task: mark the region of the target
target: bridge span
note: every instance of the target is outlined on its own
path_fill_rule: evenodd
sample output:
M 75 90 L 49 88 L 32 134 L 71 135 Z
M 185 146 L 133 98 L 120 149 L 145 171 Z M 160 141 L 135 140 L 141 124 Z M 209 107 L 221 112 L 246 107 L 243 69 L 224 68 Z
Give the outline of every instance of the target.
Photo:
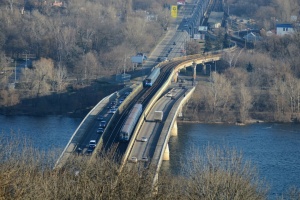
M 156 148 L 152 147 L 152 151 L 146 156 L 148 161 L 151 162 L 157 163 L 158 170 L 163 159 L 168 159 L 168 140 L 171 135 L 177 133 L 177 124 L 176 119 L 179 113 L 181 113 L 182 106 L 186 103 L 191 96 L 195 88 L 194 82 L 196 77 L 196 69 L 197 65 L 201 64 L 205 67 L 205 63 L 210 62 L 215 62 L 221 59 L 222 53 L 220 52 L 206 55 L 201 54 L 197 55 L 187 56 L 172 59 L 172 60 L 159 63 L 156 67 L 162 67 L 168 63 L 181 61 L 171 72 L 168 78 L 152 98 L 144 109 L 141 117 L 138 122 L 131 139 L 129 142 L 128 147 L 122 158 L 122 167 L 126 164 L 130 156 L 132 151 L 134 151 L 134 144 L 139 134 L 139 132 L 144 124 L 145 120 L 150 113 L 151 109 L 170 87 L 171 84 L 177 82 L 178 74 L 180 70 L 189 67 L 194 67 L 193 82 L 190 83 L 191 86 L 184 88 L 176 88 L 182 91 L 177 94 L 177 100 L 172 99 L 173 103 L 172 104 L 175 110 L 169 108 L 169 114 L 165 113 L 165 117 L 167 117 L 164 122 L 164 127 L 156 128 L 157 130 L 161 130 L 156 137 Z M 130 102 L 141 90 L 143 86 L 142 83 L 132 85 L 110 95 L 101 100 L 87 115 L 76 130 L 57 161 L 55 167 L 62 167 L 71 154 L 78 153 L 81 151 L 87 151 L 88 147 L 88 141 L 92 138 L 96 140 L 98 144 L 95 153 L 100 151 L 104 134 L 109 134 L 109 131 L 104 131 L 102 135 L 91 136 L 91 132 L 95 133 L 97 124 L 96 119 L 111 102 L 127 91 L 131 92 L 129 98 L 126 98 L 123 104 L 118 108 L 118 112 L 122 112 Z M 116 115 L 113 114 L 105 118 L 107 121 L 107 127 L 109 127 L 112 120 Z M 235 47 L 232 48 L 225 51 L 233 51 Z

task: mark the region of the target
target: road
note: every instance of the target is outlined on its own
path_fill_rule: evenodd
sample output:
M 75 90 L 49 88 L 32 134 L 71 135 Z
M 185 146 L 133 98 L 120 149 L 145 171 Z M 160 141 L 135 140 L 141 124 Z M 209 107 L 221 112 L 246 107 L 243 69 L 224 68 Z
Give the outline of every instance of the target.
M 147 116 L 144 117 L 145 120 L 140 129 L 138 133 L 128 158 L 132 162 L 146 162 L 150 161 L 153 156 L 160 134 L 164 125 L 164 122 L 168 116 L 168 114 L 176 101 L 176 99 L 180 97 L 187 90 L 182 88 L 176 87 L 178 88 L 169 89 L 167 93 L 160 98 L 152 108 Z M 164 114 L 162 122 L 154 122 L 154 112 L 158 110 L 163 112 Z M 142 141 L 142 137 L 147 138 L 147 141 Z

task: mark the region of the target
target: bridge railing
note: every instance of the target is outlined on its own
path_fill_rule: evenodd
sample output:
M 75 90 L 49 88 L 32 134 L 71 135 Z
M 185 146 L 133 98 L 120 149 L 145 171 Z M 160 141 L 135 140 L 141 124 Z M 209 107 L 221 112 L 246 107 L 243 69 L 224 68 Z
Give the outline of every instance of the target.
M 178 114 L 183 106 L 191 97 L 195 89 L 195 87 L 194 87 L 188 91 L 185 96 L 184 96 L 177 100 L 173 107 L 172 108 L 164 124 L 164 126 L 162 130 L 162 134 L 160 136 L 152 159 L 151 162 L 152 164 L 153 162 L 156 164 L 157 168 L 156 172 L 159 172 L 160 167 L 163 160 L 163 156 L 170 137 L 172 128 L 177 118 Z
M 87 129 L 87 127 L 91 125 L 92 122 L 94 122 L 96 115 L 97 117 L 98 112 L 94 112 L 99 109 L 100 105 L 105 104 L 110 101 L 108 100 L 117 94 L 114 93 L 107 96 L 100 101 L 85 117 L 75 131 L 71 137 L 69 141 L 58 159 L 56 163 L 54 168 L 56 168 L 62 166 L 69 156 L 73 152 L 77 145 L 79 139 L 82 135 Z M 75 141 L 75 139 L 77 136 L 77 141 Z
M 182 57 L 180 57 L 172 59 L 172 61 L 179 60 L 184 60 L 189 59 L 188 61 L 184 61 L 175 67 L 167 80 L 159 90 L 152 98 L 147 106 L 144 110 L 140 118 L 132 135 L 132 138 L 136 138 L 138 132 L 144 121 L 144 116 L 146 116 L 149 112 L 152 107 L 160 96 L 167 88 L 169 84 L 170 84 L 175 73 L 182 68 L 189 67 L 187 66 L 192 66 L 193 63 L 200 64 L 198 63 L 209 62 L 219 60 L 221 59 L 223 51 L 224 52 L 231 52 L 235 50 L 237 45 L 233 44 L 235 45 L 230 48 L 218 51 L 211 52 L 207 54 L 199 54 Z M 123 154 L 122 162 L 120 170 L 122 170 L 122 169 L 126 162 L 133 145 L 135 139 L 131 139 L 128 145 L 128 147 L 124 155 Z M 165 61 L 161 63 L 160 63 L 153 68 L 159 67 L 164 63 L 168 62 L 170 61 Z

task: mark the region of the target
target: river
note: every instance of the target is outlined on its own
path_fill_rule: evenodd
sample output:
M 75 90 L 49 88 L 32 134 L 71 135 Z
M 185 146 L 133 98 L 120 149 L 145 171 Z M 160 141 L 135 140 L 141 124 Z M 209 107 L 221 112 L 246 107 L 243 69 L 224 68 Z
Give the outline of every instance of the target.
M 243 158 L 250 161 L 258 169 L 260 178 L 265 178 L 270 187 L 270 198 L 273 199 L 276 195 L 280 195 L 287 191 L 292 186 L 300 187 L 300 181 L 299 177 L 300 171 L 300 125 L 292 124 L 261 123 L 244 126 L 240 126 L 219 124 L 186 124 L 178 123 L 178 136 L 170 138 L 169 144 L 170 156 L 170 162 L 163 162 L 163 169 L 169 169 L 175 174 L 179 171 L 180 166 L 178 161 L 184 158 L 191 158 L 191 147 L 200 151 L 208 146 L 216 146 L 233 148 L 243 153 Z
M 190 158 L 191 147 L 198 149 L 199 151 L 203 149 L 208 145 L 226 146 L 242 151 L 244 159 L 250 160 L 258 169 L 260 177 L 265 179 L 271 185 L 270 195 L 273 196 L 277 194 L 281 194 L 293 185 L 300 188 L 300 181 L 299 177 L 300 171 L 300 125 L 294 124 L 259 123 L 245 126 L 241 126 L 218 124 L 188 124 L 178 123 L 178 136 L 170 138 L 169 146 L 170 152 L 170 161 L 163 162 L 163 169 L 171 170 L 175 174 L 179 171 L 180 167 L 179 161 L 183 158 Z M 31 140 L 34 147 L 46 151 L 54 148 L 63 149 L 82 119 L 59 116 L 38 117 L 18 116 L 12 117 L 0 116 L 1 129 L 0 134 L 5 137 L 9 136 L 13 132 L 26 138 Z

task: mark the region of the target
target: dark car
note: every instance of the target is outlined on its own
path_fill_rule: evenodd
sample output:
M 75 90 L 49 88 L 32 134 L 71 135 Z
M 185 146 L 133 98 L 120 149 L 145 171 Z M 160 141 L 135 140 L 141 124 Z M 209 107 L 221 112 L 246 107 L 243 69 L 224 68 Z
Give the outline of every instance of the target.
M 100 122 L 99 127 L 105 128 L 106 126 L 106 120 L 105 122 L 104 120 Z
M 99 115 L 97 118 L 97 120 L 101 121 L 102 119 L 103 121 L 104 117 L 103 115 Z
M 93 152 L 94 148 L 90 147 L 89 147 L 86 152 L 87 154 L 91 154 Z
M 104 131 L 104 129 L 102 128 L 98 128 L 96 132 L 100 134 L 102 134 Z

